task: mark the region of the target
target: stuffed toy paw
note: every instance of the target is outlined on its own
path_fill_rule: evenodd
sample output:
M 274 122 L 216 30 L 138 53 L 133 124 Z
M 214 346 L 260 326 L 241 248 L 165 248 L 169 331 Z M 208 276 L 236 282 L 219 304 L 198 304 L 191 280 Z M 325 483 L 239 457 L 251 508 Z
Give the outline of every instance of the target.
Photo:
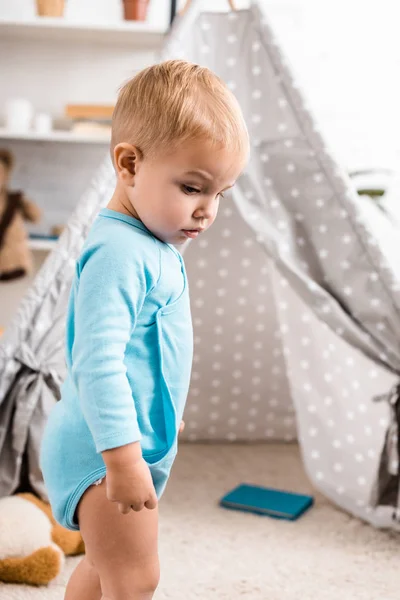
M 27 234 L 24 222 L 29 221 L 33 223 L 38 221 L 40 217 L 40 210 L 37 205 L 28 199 L 23 192 L 11 192 L 8 188 L 14 161 L 12 153 L 5 149 L 0 149 L 0 281 L 9 281 L 20 278 L 32 271 L 32 254 L 28 244 Z
M 49 505 L 37 498 L 31 494 L 21 494 L 0 499 L 0 581 L 11 583 L 21 583 L 33 585 L 46 585 L 59 574 L 64 564 L 65 555 L 76 555 L 84 552 L 84 546 L 80 533 L 67 530 L 56 523 L 52 515 Z

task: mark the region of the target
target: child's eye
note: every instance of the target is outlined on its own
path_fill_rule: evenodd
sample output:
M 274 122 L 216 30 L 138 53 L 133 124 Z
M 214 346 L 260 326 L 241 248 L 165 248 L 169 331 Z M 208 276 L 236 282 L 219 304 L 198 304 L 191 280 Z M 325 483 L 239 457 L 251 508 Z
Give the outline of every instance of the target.
M 200 193 L 200 190 L 191 186 L 186 185 L 182 185 L 183 192 L 189 195 L 197 194 Z

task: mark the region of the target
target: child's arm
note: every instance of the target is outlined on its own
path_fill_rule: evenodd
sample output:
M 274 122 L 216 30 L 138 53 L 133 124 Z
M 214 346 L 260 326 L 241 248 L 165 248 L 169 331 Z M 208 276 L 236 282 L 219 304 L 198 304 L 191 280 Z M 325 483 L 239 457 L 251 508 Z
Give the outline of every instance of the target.
M 80 276 L 75 303 L 74 339 L 72 353 L 72 376 L 78 391 L 81 407 L 93 437 L 98 452 L 118 447 L 141 439 L 135 406 L 124 363 L 125 351 L 147 291 L 145 272 L 143 264 L 130 264 L 127 255 L 119 252 L 118 244 L 109 244 L 83 253 L 79 264 Z
M 111 486 L 110 499 L 124 505 L 129 501 L 129 505 L 136 506 L 139 511 L 147 501 L 154 504 L 155 493 L 149 470 L 142 458 L 140 443 L 141 436 L 138 424 L 135 403 L 127 376 L 124 361 L 126 346 L 135 327 L 137 318 L 147 293 L 158 279 L 158 273 L 149 269 L 142 257 L 136 257 L 133 252 L 116 242 L 84 253 L 78 267 L 80 271 L 79 286 L 76 293 L 74 329 L 75 333 L 72 355 L 72 377 L 77 388 L 82 409 L 98 451 L 102 453 L 107 469 L 107 479 Z M 131 490 L 136 488 L 134 498 Z

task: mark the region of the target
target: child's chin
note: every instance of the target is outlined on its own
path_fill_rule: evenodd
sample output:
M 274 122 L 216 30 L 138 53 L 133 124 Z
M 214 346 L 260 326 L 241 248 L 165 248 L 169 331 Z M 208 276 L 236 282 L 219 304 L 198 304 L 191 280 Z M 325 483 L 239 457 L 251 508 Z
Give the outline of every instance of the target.
M 188 237 L 183 233 L 178 233 L 178 234 L 172 237 L 171 235 L 171 240 L 168 240 L 168 244 L 169 243 L 173 245 L 181 245 L 185 244 L 188 240 Z

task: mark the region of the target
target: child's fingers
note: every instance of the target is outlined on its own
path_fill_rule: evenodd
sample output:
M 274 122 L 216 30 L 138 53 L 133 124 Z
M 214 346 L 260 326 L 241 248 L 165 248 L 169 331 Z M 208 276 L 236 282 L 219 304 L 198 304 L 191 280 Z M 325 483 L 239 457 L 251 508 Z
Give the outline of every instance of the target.
M 131 505 L 126 504 L 122 503 L 118 503 L 118 508 L 121 513 L 125 515 L 129 513 L 131 510 Z
M 183 421 L 182 420 L 179 428 L 179 432 L 178 432 L 179 434 L 183 432 L 185 428 L 185 422 Z
M 130 508 L 135 512 L 139 512 L 142 511 L 145 505 L 143 502 L 139 502 L 134 504 L 133 505 L 132 503 Z
M 148 509 L 152 510 L 156 508 L 158 503 L 158 500 L 156 494 L 152 494 L 152 495 L 146 503 L 145 501 L 145 507 Z

